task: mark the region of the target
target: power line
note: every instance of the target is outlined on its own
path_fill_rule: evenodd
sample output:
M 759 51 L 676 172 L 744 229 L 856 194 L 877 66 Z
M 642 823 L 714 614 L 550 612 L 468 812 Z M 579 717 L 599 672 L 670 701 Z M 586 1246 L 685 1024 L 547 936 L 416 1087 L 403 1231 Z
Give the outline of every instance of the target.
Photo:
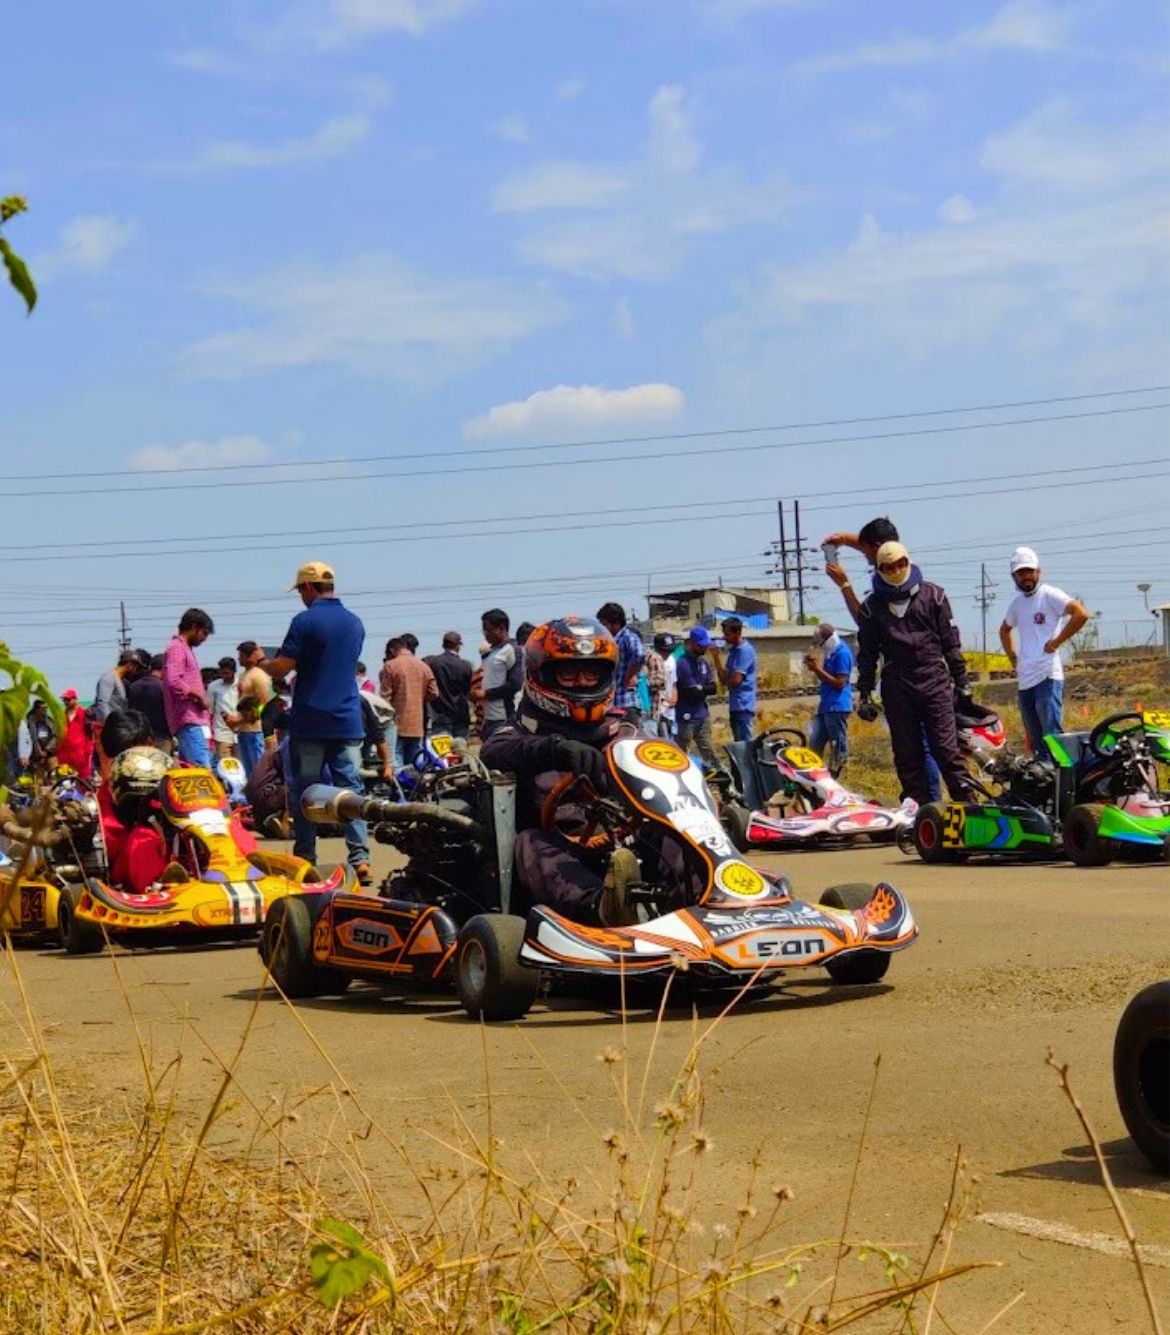
M 298 467 L 319 467 L 360 463 L 427 460 L 534 451 L 580 449 L 621 445 L 737 436 L 914 419 L 1034 407 L 1164 392 L 1170 389 L 1169 384 L 1129 389 L 884 414 L 777 424 L 571 441 L 512 445 L 478 446 L 470 450 L 397 452 L 308 460 L 271 461 L 230 464 L 191 465 L 164 469 L 168 474 L 215 473 Z M 103 478 L 141 475 L 142 469 L 109 469 L 90 472 L 73 471 L 9 476 L 10 482 L 87 478 Z
M 240 489 L 244 488 L 331 484 L 394 478 L 441 478 L 451 476 L 616 463 L 641 463 L 666 458 L 681 460 L 715 454 L 750 453 L 811 448 L 829 445 L 865 444 L 880 441 L 1002 429 L 1009 427 L 1101 418 L 1170 409 L 1170 402 L 1093 410 L 1084 412 L 1001 419 L 994 421 L 844 436 L 811 438 L 799 441 L 707 447 L 699 450 L 674 450 L 592 457 L 586 460 L 546 460 L 502 463 L 441 469 L 363 473 L 346 472 L 332 477 L 270 478 L 240 481 L 169 484 L 105 488 L 50 488 L 6 492 L 6 500 L 44 496 L 139 494 L 181 491 Z
M 392 532 L 393 536 L 333 538 L 330 547 L 386 545 L 490 536 L 502 525 L 548 519 L 560 521 L 552 528 L 526 528 L 526 532 L 577 531 L 625 527 L 625 519 L 608 519 L 585 524 L 564 524 L 564 520 L 596 514 L 596 506 L 586 510 L 542 512 L 445 521 L 422 521 L 345 530 L 351 534 Z M 985 476 L 906 485 L 908 490 L 934 490 L 930 497 L 887 496 L 881 486 L 807 493 L 810 499 L 834 498 L 833 506 L 807 506 L 807 513 L 839 508 L 840 500 L 880 493 L 886 501 L 902 504 L 998 493 L 1004 482 L 1036 477 L 1035 469 L 1024 473 L 1000 475 L 994 489 L 948 492 L 935 489 L 985 481 Z M 173 541 L 220 545 L 236 534 L 177 538 L 158 538 L 46 544 L 11 549 L 24 552 L 50 549 L 49 554 L 4 556 L 6 565 L 76 559 L 76 549 L 115 546 L 128 549 Z M 289 539 L 279 546 L 288 549 L 301 546 L 306 538 L 336 534 L 335 528 L 301 531 L 291 540 L 288 529 L 247 535 L 264 546 L 229 546 L 174 548 L 146 553 L 149 557 L 192 555 L 235 555 L 274 550 L 270 538 Z M 614 516 L 643 515 L 667 511 L 709 510 L 714 506 L 745 505 L 760 499 L 758 492 L 754 496 L 609 509 L 606 513 Z M 1115 472 L 1119 469 L 1170 462 L 1170 455 L 1146 460 L 1115 461 L 1109 464 L 1046 470 L 1046 478 L 1082 473 Z M 1060 483 L 1046 481 L 1027 484 L 1013 489 L 1018 492 L 1088 485 L 1098 485 L 1165 476 L 1165 471 Z M 641 526 L 693 522 L 720 522 L 772 512 L 769 510 L 743 510 L 732 516 L 724 514 L 682 515 L 644 520 Z M 111 552 L 86 550 L 83 560 L 122 559 L 135 554 L 131 549 Z M 481 526 L 461 532 L 433 532 L 468 525 Z

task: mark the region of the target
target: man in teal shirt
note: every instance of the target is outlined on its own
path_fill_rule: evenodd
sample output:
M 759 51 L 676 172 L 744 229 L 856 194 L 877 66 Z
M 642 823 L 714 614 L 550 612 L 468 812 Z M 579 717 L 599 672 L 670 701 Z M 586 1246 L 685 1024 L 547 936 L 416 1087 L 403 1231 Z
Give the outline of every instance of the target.
M 714 648 L 711 655 L 719 678 L 728 691 L 730 725 L 734 741 L 749 741 L 753 739 L 757 697 L 756 677 L 757 673 L 756 654 L 753 646 L 743 638 L 743 622 L 739 617 L 729 616 L 722 623 L 723 636 L 727 647 L 726 659 Z

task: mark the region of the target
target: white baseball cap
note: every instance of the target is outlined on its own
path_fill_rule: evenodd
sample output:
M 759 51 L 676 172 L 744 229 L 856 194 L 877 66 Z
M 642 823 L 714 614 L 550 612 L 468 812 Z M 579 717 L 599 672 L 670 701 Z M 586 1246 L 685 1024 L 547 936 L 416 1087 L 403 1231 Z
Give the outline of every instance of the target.
M 1029 569 L 1038 570 L 1040 566 L 1039 558 L 1034 550 L 1028 547 L 1022 546 L 1015 549 L 1010 559 L 1010 570 L 1013 574 L 1022 569 Z

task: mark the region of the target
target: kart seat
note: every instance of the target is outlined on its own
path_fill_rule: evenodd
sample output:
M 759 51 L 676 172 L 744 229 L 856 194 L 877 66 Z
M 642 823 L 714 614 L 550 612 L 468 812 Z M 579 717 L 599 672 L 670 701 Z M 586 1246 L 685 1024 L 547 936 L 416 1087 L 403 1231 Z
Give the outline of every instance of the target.
M 725 744 L 725 750 L 747 807 L 751 810 L 763 810 L 769 800 L 781 787 L 779 772 L 775 764 L 768 764 L 761 761 L 759 749 L 755 741 L 737 741 Z
M 1089 750 L 1087 745 L 1090 734 L 1085 731 L 1053 733 L 1046 740 L 1050 755 L 1063 768 L 1065 764 L 1061 754 L 1068 757 L 1068 763 L 1077 768 L 1087 759 L 1092 758 L 1093 753 Z

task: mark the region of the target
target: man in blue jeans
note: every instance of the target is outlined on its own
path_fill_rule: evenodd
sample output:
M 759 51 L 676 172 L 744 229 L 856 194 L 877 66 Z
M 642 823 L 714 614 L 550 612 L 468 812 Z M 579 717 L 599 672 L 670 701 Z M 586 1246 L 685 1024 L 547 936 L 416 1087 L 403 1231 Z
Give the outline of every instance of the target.
M 294 827 L 294 853 L 314 864 L 316 859 L 316 828 L 301 812 L 301 796 L 307 787 L 322 780 L 326 767 L 334 783 L 362 794 L 361 750 L 364 733 L 356 675 L 365 635 L 363 622 L 336 598 L 333 567 L 315 560 L 300 566 L 293 586 L 307 609 L 294 617 L 277 656 L 267 660 L 259 648 L 247 666 L 260 666 L 272 677 L 283 678 L 296 671 L 293 699 L 287 722 L 292 773 L 289 784 Z M 354 820 L 345 824 L 348 859 L 363 886 L 371 883 L 366 822 Z
M 1010 558 L 1010 573 L 1018 592 L 1009 605 L 1000 632 L 1001 644 L 1017 675 L 1019 709 L 1033 755 L 1045 756 L 1044 735 L 1062 731 L 1063 670 L 1059 649 L 1086 624 L 1090 616 L 1084 604 L 1055 586 L 1044 583 L 1038 556 L 1032 548 L 1018 547 Z M 1012 643 L 1012 629 L 1016 631 L 1017 647 Z
M 805 665 L 820 681 L 818 708 L 808 730 L 809 747 L 828 762 L 827 745 L 832 742 L 837 750 L 832 772 L 837 773 L 843 765 L 848 751 L 848 723 L 852 708 L 852 688 L 850 684 L 854 663 L 853 653 L 830 623 L 824 622 L 817 627 L 813 637 L 814 651 L 805 656 Z M 816 648 L 822 651 L 822 661 L 818 663 L 815 654 Z
M 754 647 L 743 638 L 743 622 L 739 617 L 729 616 L 722 621 L 722 628 L 727 650 L 726 660 L 721 656 L 717 648 L 712 647 L 711 653 L 716 673 L 728 692 L 730 729 L 734 741 L 751 741 L 754 734 L 754 723 L 757 704 L 757 662 Z

